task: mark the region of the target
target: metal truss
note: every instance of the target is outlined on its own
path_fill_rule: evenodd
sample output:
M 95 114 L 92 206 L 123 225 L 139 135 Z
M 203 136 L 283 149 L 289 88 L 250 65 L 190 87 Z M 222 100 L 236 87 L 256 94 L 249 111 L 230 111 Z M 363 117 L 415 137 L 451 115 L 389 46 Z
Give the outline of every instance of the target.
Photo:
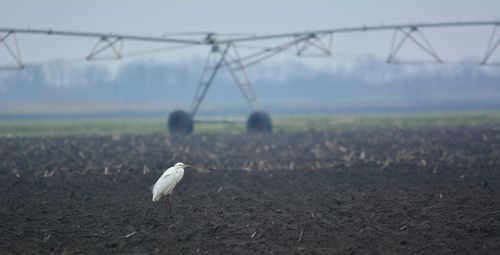
M 313 33 L 295 36 L 293 40 L 282 43 L 272 47 L 265 47 L 255 52 L 242 57 L 239 57 L 232 61 L 240 63 L 244 67 L 249 67 L 257 64 L 282 52 L 286 51 L 295 46 L 296 48 L 296 55 L 300 57 L 318 57 L 331 56 L 332 52 L 331 51 L 333 34 L 324 34 L 319 36 Z M 322 37 L 327 36 L 329 38 L 327 42 L 323 41 Z
M 488 62 L 491 57 L 496 51 L 499 47 L 500 43 L 500 36 L 496 36 L 497 29 L 500 25 L 498 24 L 493 27 L 493 28 L 492 32 L 488 41 L 488 45 L 487 46 L 485 55 L 481 63 L 483 65 L 488 65 L 486 64 L 495 65 L 500 65 L 500 63 L 497 62 L 491 63 Z M 496 41 L 496 42 L 493 41 L 497 40 Z
M 40 29 L 26 29 L 4 28 L 0 28 L 0 47 L 3 46 L 7 51 L 15 64 L 14 66 L 0 66 L 0 70 L 13 69 L 18 69 L 25 68 L 21 58 L 21 50 L 18 43 L 16 34 L 33 34 L 59 36 L 93 38 L 97 38 L 98 41 L 86 58 L 86 60 L 120 59 L 123 57 L 123 40 L 178 44 L 182 45 L 182 47 L 176 47 L 181 48 L 187 45 L 202 45 L 203 42 L 195 40 L 183 39 L 164 37 L 150 37 L 108 33 L 109 34 L 99 33 L 83 32 L 61 31 L 49 29 L 44 30 Z M 102 55 L 111 50 L 112 57 L 98 57 L 98 55 Z M 11 37 L 13 46 L 7 40 Z M 164 51 L 169 49 L 160 49 Z
M 397 54 L 408 39 L 416 45 L 422 50 L 435 60 L 436 63 L 441 63 L 443 62 L 419 28 L 416 26 L 406 28 L 395 28 L 392 41 L 388 59 L 387 58 L 387 63 L 394 63 L 397 61 L 394 61 Z M 403 36 L 397 44 L 396 42 L 398 39 L 398 34 L 403 34 Z M 420 37 L 413 36 L 415 34 Z M 398 61 L 398 63 L 404 63 L 399 61 Z M 414 64 L 417 61 L 413 61 Z
M 329 34 L 325 34 L 319 35 L 315 34 L 311 34 L 302 41 L 297 43 L 297 49 L 296 56 L 313 57 L 320 57 L 331 56 L 332 52 L 331 50 L 333 41 L 333 34 L 331 33 Z M 326 43 L 322 38 L 328 36 L 328 40 Z
M 240 58 L 239 53 L 236 46 L 230 45 L 231 50 L 228 53 L 224 59 L 224 64 L 228 69 L 237 85 L 238 85 L 241 92 L 247 101 L 250 107 L 254 110 L 258 108 L 258 104 L 254 89 L 249 78 L 246 68 L 239 60 Z
M 307 35 L 314 34 L 318 35 L 318 36 L 326 34 L 338 34 L 360 32 L 372 32 L 377 31 L 392 30 L 397 28 L 406 29 L 414 27 L 420 28 L 435 28 L 458 27 L 487 26 L 496 26 L 500 25 L 500 21 L 472 21 L 468 22 L 452 22 L 430 23 L 406 24 L 392 25 L 370 26 L 352 27 L 348 27 L 333 29 L 318 30 L 306 32 L 285 33 L 279 34 L 274 34 L 258 36 L 252 36 L 228 39 L 224 40 L 220 40 L 219 43 L 223 43 L 232 42 L 237 43 L 247 41 L 267 40 L 272 39 L 286 38 L 290 38 Z
M 190 115 L 194 116 L 197 112 L 216 76 L 221 67 L 226 67 L 229 71 L 232 77 L 238 86 L 241 92 L 251 108 L 255 110 L 258 106 L 257 100 L 254 89 L 248 76 L 245 66 L 239 60 L 239 54 L 236 48 L 230 43 L 223 45 L 223 50 L 221 50 L 221 45 L 215 44 L 212 47 L 206 60 L 191 106 Z
M 307 36 L 299 36 L 291 41 L 279 44 L 277 46 L 264 48 L 258 51 L 242 57 L 240 57 L 236 60 L 240 63 L 245 67 L 249 67 L 257 64 L 282 52 L 283 52 L 303 41 L 309 37 Z
M 192 102 L 190 112 L 191 116 L 195 116 L 200 106 L 204 99 L 208 90 L 212 84 L 215 77 L 219 69 L 220 69 L 224 62 L 225 57 L 229 49 L 230 45 L 227 43 L 221 53 L 219 45 L 213 45 L 206 60 L 195 94 L 195 96 Z
M 122 54 L 123 48 L 123 39 L 119 37 L 113 38 L 107 37 L 109 36 L 102 36 L 95 45 L 85 60 L 113 59 L 120 59 L 124 56 Z M 96 58 L 96 56 L 105 51 L 110 48 L 114 57 Z
M 18 41 L 15 32 L 11 31 L 6 31 L 8 32 L 4 35 L 0 34 L 0 44 L 4 47 L 11 58 L 14 61 L 15 65 L 9 65 L 1 66 L 0 69 L 23 69 L 24 67 L 23 62 L 22 64 L 21 52 L 20 50 Z M 10 44 L 8 41 L 9 37 L 11 38 L 11 42 Z M 13 44 L 15 46 L 11 46 L 11 43 Z
M 499 46 L 499 38 L 495 40 L 497 27 L 500 26 L 500 21 L 474 21 L 470 22 L 449 22 L 370 26 L 330 29 L 305 32 L 274 34 L 257 36 L 255 35 L 217 40 L 216 35 L 223 35 L 209 32 L 204 33 L 205 37 L 200 40 L 168 37 L 136 36 L 123 34 L 61 31 L 49 29 L 45 30 L 37 29 L 0 28 L 0 33 L 7 33 L 0 42 L 5 46 L 5 39 L 12 35 L 15 39 L 15 34 L 35 34 L 80 37 L 97 38 L 98 41 L 87 57 L 87 60 L 95 60 L 99 54 L 111 49 L 114 60 L 123 58 L 123 41 L 140 41 L 189 45 L 237 45 L 242 42 L 292 38 L 292 40 L 275 46 L 266 48 L 258 52 L 238 58 L 242 65 L 247 67 L 258 63 L 288 49 L 293 46 L 297 47 L 297 56 L 331 56 L 332 36 L 346 33 L 394 30 L 395 34 L 388 59 L 388 63 L 395 63 L 395 57 L 407 40 L 411 41 L 438 63 L 444 62 L 437 54 L 421 31 L 422 28 L 470 27 L 475 26 L 490 26 L 494 27 L 485 55 L 481 62 L 483 64 L 489 64 L 489 60 Z M 22 66 L 19 47 L 16 40 L 16 52 L 8 45 L 11 56 L 15 59 L 18 66 Z M 397 34 L 403 34 L 402 38 L 396 44 Z M 325 36 L 329 36 L 329 42 L 324 41 Z
M 276 55 L 295 47 L 297 57 L 320 57 L 332 55 L 332 37 L 346 33 L 387 31 L 394 31 L 387 62 L 392 64 L 405 63 L 430 63 L 428 62 L 396 61 L 396 57 L 405 44 L 412 43 L 416 46 L 431 59 L 431 63 L 447 63 L 436 52 L 427 38 L 423 34 L 422 29 L 456 27 L 493 26 L 484 57 L 476 64 L 489 65 L 500 65 L 500 63 L 491 62 L 492 57 L 500 46 L 500 38 L 497 34 L 500 21 L 474 21 L 470 22 L 447 22 L 353 27 L 349 27 L 302 32 L 261 35 L 246 35 L 242 34 L 238 37 L 232 37 L 221 39 L 217 37 L 224 35 L 209 32 L 203 33 L 204 37 L 197 39 L 186 39 L 178 36 L 194 36 L 201 33 L 185 34 L 169 34 L 159 37 L 128 35 L 124 34 L 80 32 L 32 29 L 0 28 L 0 47 L 4 47 L 15 64 L 11 69 L 24 67 L 21 57 L 21 53 L 16 34 L 34 34 L 94 38 L 98 40 L 87 56 L 86 60 L 113 59 L 120 59 L 124 57 L 123 48 L 124 41 L 138 41 L 177 44 L 169 49 L 176 49 L 188 46 L 209 46 L 210 50 L 201 75 L 191 107 L 190 116 L 194 117 L 204 99 L 218 72 L 222 67 L 226 67 L 250 106 L 254 109 L 258 107 L 254 89 L 251 84 L 246 68 L 255 65 Z M 242 57 L 238 51 L 244 42 L 250 42 L 271 40 L 282 39 L 279 43 L 273 46 L 261 48 Z M 0 67 L 0 69 L 5 69 L 10 67 Z

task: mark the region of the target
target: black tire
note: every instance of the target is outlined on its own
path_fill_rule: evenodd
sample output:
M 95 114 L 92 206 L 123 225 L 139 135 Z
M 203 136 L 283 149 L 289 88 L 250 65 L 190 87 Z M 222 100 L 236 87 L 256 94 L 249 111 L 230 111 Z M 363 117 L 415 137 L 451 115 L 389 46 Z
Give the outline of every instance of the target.
M 260 132 L 261 133 L 272 133 L 272 122 L 270 116 L 265 112 L 261 111 L 257 111 L 252 113 L 249 117 L 247 121 L 247 132 L 252 133 Z
M 193 132 L 193 127 L 194 123 L 190 114 L 182 110 L 176 110 L 169 115 L 168 122 L 168 129 L 170 133 L 175 134 L 189 134 Z

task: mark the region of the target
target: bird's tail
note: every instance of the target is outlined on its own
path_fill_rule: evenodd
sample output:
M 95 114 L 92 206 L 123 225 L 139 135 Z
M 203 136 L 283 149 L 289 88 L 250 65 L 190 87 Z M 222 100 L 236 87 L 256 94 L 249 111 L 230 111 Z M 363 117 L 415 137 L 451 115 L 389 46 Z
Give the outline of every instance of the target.
M 153 193 L 152 201 L 154 202 L 159 201 L 160 197 L 161 197 L 160 194 L 161 193 Z

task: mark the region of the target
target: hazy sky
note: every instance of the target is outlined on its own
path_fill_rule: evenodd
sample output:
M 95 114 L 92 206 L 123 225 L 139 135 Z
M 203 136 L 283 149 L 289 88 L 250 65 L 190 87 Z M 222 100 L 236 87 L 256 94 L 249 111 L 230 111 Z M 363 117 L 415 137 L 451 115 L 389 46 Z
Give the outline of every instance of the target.
M 116 0 L 83 0 L 79 1 L 63 0 L 0 0 L 0 27 L 47 29 L 160 36 L 167 32 L 211 31 L 221 33 L 247 33 L 264 34 L 389 24 L 461 21 L 500 20 L 500 0 L 364 0 L 327 1 L 323 0 L 248 0 L 244 1 L 228 0 L 138 1 Z M 19 72 L 0 72 L 0 92 L 5 91 L 5 98 L 13 98 L 6 88 L 16 91 L 19 86 L 21 92 L 37 77 L 50 86 L 58 88 L 69 87 L 85 82 L 98 88 L 103 79 L 119 88 L 133 81 L 154 88 L 165 88 L 163 84 L 182 84 L 183 94 L 190 98 L 195 88 L 199 73 L 202 69 L 202 60 L 210 49 L 205 45 L 173 52 L 164 52 L 116 61 L 99 62 L 108 69 L 96 68 L 96 62 L 86 63 L 84 59 L 97 42 L 96 38 L 90 39 L 40 35 L 17 35 L 22 54 L 23 62 L 29 67 Z M 292 50 L 270 60 L 270 65 L 249 69 L 251 79 L 259 81 L 266 77 L 261 70 L 271 70 L 269 84 L 280 83 L 280 76 L 295 82 L 294 77 L 306 77 L 315 83 L 324 83 L 336 90 L 348 82 L 340 80 L 332 81 L 324 77 L 335 77 L 336 71 L 347 80 L 359 79 L 391 81 L 391 77 L 397 77 L 404 72 L 422 74 L 424 69 L 434 72 L 438 70 L 452 70 L 445 73 L 450 77 L 467 69 L 458 65 L 404 66 L 387 66 L 383 61 L 388 55 L 393 31 L 338 34 L 333 37 L 333 57 L 320 59 L 316 58 L 309 59 L 297 58 Z M 454 61 L 479 61 L 484 55 L 492 27 L 471 28 L 421 29 L 442 59 Z M 428 56 L 411 43 L 406 43 L 397 56 L 402 60 L 429 60 Z M 136 51 L 167 47 L 162 43 L 136 43 L 124 41 L 125 58 Z M 0 44 L 0 66 L 12 63 L 4 47 Z M 237 88 L 232 83 L 226 87 L 220 86 L 221 91 L 208 95 L 226 97 L 226 88 L 230 86 L 238 94 Z M 241 46 L 264 46 L 258 41 L 252 45 L 238 45 L 243 53 L 250 53 Z M 491 59 L 500 63 L 500 48 Z M 92 94 L 99 97 L 100 93 L 90 93 L 85 102 L 93 102 Z M 260 87 L 268 83 L 256 82 L 257 91 Z M 481 93 L 498 95 L 488 90 L 483 89 Z M 315 69 L 303 68 L 302 64 L 319 68 Z M 368 74 L 360 74 L 358 70 L 368 70 Z M 343 70 L 356 70 L 346 75 Z M 176 75 L 159 75 L 172 72 Z M 496 37 L 500 39 L 500 27 Z M 276 61 L 282 61 L 280 65 L 274 65 Z M 479 68 L 489 71 L 493 68 Z M 43 91 L 50 94 L 53 90 Z M 28 100 L 32 95 L 26 94 Z M 497 66 L 494 72 L 499 73 Z M 135 73 L 129 70 L 140 70 Z
M 33 28 L 49 28 L 61 30 L 111 32 L 139 35 L 161 35 L 166 32 L 211 31 L 220 32 L 248 32 L 261 34 L 343 27 L 351 26 L 389 24 L 396 23 L 483 20 L 500 20 L 500 0 L 423 0 L 417 1 L 399 0 L 361 1 L 357 0 L 335 1 L 318 0 L 284 1 L 255 0 L 249 1 L 222 0 L 206 1 L 199 0 L 159 1 L 90 0 L 80 1 L 54 0 L 41 1 L 37 0 L 18 0 L 14 1 L 0 0 L 0 27 Z M 29 62 L 71 58 L 83 58 L 95 44 L 96 40 L 71 39 L 58 37 L 38 36 L 18 36 L 24 61 Z M 483 54 L 491 28 L 474 30 L 452 30 L 435 32 L 431 31 L 427 34 L 437 49 L 453 57 L 466 58 Z M 333 51 L 361 54 L 387 55 L 391 36 L 390 32 L 371 35 L 348 35 L 336 39 L 338 47 Z M 185 50 L 183 55 L 203 54 L 207 49 Z M 128 44 L 124 50 L 134 48 Z M 148 45 L 144 48 L 159 47 Z M 0 50 L 0 63 L 3 56 Z M 457 44 L 457 40 L 466 45 Z M 431 37 L 442 36 L 436 39 Z

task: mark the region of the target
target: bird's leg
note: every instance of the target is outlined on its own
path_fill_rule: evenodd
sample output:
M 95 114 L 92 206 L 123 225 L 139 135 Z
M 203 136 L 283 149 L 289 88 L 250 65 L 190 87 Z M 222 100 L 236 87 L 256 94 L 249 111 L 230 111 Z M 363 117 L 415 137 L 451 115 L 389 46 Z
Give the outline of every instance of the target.
M 170 194 L 165 196 L 165 210 L 166 216 L 168 219 L 169 215 L 171 217 L 173 216 L 172 211 L 172 205 L 171 196 Z
M 168 198 L 167 196 L 169 203 L 169 211 L 171 215 L 172 213 L 172 199 L 171 201 L 172 195 L 170 195 L 172 194 L 168 195 Z
M 165 216 L 168 217 L 169 215 L 169 208 L 171 208 L 170 194 L 169 196 L 168 194 L 165 198 Z M 171 209 L 170 210 L 170 215 L 171 213 Z

